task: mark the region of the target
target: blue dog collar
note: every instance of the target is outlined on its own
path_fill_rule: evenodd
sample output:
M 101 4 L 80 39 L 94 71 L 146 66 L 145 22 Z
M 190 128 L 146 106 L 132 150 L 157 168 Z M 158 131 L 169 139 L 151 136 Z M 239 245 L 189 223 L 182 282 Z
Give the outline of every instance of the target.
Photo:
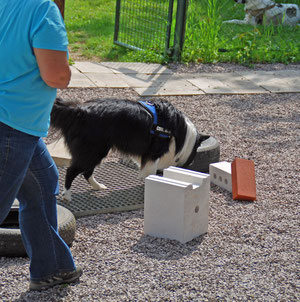
M 156 134 L 160 137 L 169 138 L 171 137 L 171 133 L 169 130 L 165 129 L 164 128 L 157 125 L 158 121 L 158 119 L 155 105 L 150 101 L 141 101 L 141 100 L 137 102 L 148 112 L 152 116 L 153 122 L 153 126 L 151 132 L 151 134 L 155 135 Z

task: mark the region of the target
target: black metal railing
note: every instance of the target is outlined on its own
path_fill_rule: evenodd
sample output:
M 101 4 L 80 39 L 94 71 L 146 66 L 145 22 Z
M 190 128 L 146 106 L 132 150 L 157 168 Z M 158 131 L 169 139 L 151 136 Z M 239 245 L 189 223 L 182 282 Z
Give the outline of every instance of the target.
M 185 28 L 185 22 L 187 6 L 187 0 L 177 0 L 177 3 L 173 0 L 117 0 L 116 5 L 114 43 L 135 50 L 150 49 L 164 53 L 179 59 L 183 45 Z M 177 8 L 176 16 L 174 12 L 175 5 Z

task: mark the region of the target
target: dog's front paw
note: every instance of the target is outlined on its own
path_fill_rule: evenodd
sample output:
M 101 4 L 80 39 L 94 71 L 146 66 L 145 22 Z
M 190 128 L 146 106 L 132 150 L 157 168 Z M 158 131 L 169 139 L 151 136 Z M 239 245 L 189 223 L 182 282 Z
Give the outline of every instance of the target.
M 64 189 L 63 194 L 62 192 L 63 200 L 65 200 L 67 202 L 71 202 L 72 198 L 71 199 L 71 194 L 70 190 Z

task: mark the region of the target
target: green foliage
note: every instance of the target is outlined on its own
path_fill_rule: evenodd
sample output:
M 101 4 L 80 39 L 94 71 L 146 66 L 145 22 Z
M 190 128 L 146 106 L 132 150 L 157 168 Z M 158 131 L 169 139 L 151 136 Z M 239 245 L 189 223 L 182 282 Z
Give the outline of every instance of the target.
M 211 63 L 218 61 L 218 50 L 221 44 L 219 38 L 219 34 L 221 27 L 221 20 L 217 17 L 219 9 L 217 0 L 207 0 L 206 14 L 203 14 L 203 1 L 202 5 L 196 6 L 197 2 L 191 1 L 190 5 L 196 9 L 192 9 L 190 14 L 188 20 L 185 42 L 186 46 L 183 52 L 183 60 L 187 62 L 193 61 Z
M 226 62 L 233 62 L 248 65 L 255 63 L 273 63 L 277 62 L 288 63 L 300 61 L 300 41 L 299 37 L 300 27 L 262 25 L 255 27 L 248 25 L 226 24 L 224 20 L 233 19 L 232 12 L 235 12 L 234 18 L 240 19 L 244 18 L 243 5 L 236 5 L 234 1 L 228 0 L 190 0 L 187 22 L 185 41 L 182 57 L 182 62 L 201 62 L 205 63 Z M 102 61 L 126 61 L 149 62 L 167 63 L 171 58 L 161 50 L 158 45 L 151 45 L 147 50 L 135 51 L 113 44 L 113 40 L 115 16 L 115 0 L 66 0 L 65 19 L 70 43 L 71 61 L 78 56 L 82 56 L 87 59 L 96 59 Z M 171 25 L 174 29 L 175 22 Z

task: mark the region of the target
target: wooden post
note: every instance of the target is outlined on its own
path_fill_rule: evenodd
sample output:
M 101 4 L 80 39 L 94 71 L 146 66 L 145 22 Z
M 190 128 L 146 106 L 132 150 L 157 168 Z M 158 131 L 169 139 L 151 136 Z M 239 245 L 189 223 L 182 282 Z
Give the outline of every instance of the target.
M 56 3 L 60 11 L 63 18 L 64 18 L 64 12 L 65 4 L 65 0 L 55 0 L 54 2 Z

